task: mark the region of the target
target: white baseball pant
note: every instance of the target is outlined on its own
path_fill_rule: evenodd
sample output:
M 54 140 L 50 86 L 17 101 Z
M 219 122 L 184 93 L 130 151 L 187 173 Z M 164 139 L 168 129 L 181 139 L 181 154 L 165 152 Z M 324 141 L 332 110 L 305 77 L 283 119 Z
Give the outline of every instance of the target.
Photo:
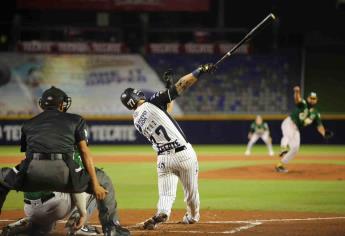
M 190 144 L 186 144 L 187 149 L 176 153 L 173 151 L 168 151 L 162 154 L 158 155 L 157 162 L 159 200 L 157 206 L 157 214 L 164 213 L 170 216 L 172 206 L 175 201 L 178 181 L 179 179 L 182 184 L 184 192 L 184 200 L 187 206 L 187 213 L 194 221 L 199 221 L 200 217 L 199 208 L 200 210 L 200 204 L 198 188 L 198 163 L 196 153 Z
M 267 147 L 269 152 L 269 155 L 273 155 L 274 152 L 273 151 L 272 145 L 270 139 L 269 131 L 266 131 L 261 134 L 259 133 L 253 133 L 248 143 L 247 148 L 247 150 L 250 154 L 253 145 L 256 143 L 259 138 L 261 138 L 263 140 Z
M 299 130 L 296 125 L 292 120 L 290 117 L 286 117 L 282 123 L 281 127 L 283 136 L 281 140 L 281 147 L 286 149 L 289 145 L 289 150 L 284 156 L 281 160 L 282 163 L 286 164 L 295 157 L 299 150 L 300 144 L 300 134 Z
M 51 231 L 55 225 L 55 221 L 62 219 L 68 215 L 71 211 L 73 209 L 74 205 L 71 199 L 71 194 L 67 193 L 54 192 L 55 196 L 42 204 L 40 200 L 36 201 L 32 201 L 31 200 L 32 204 L 24 204 L 24 211 L 26 216 L 29 217 L 32 222 L 38 226 L 39 225 L 41 231 L 47 232 L 47 233 Z

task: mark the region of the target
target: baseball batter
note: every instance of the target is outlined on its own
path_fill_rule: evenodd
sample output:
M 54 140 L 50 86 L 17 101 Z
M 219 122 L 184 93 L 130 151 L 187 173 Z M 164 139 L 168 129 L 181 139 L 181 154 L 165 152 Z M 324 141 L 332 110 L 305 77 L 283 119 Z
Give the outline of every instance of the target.
M 247 147 L 245 154 L 248 157 L 251 153 L 252 146 L 256 143 L 259 138 L 261 138 L 265 143 L 268 149 L 269 155 L 273 157 L 274 154 L 272 146 L 272 140 L 270 134 L 268 123 L 263 121 L 262 116 L 258 115 L 255 120 L 256 121 L 252 122 L 248 136 L 249 141 Z
M 144 229 L 154 229 L 158 224 L 166 221 L 170 215 L 172 206 L 175 200 L 178 180 L 182 182 L 184 193 L 184 197 L 187 207 L 187 211 L 183 218 L 183 223 L 190 224 L 198 222 L 200 217 L 199 211 L 200 205 L 198 187 L 198 163 L 196 154 L 194 150 L 176 121 L 166 112 L 167 105 L 193 84 L 195 83 L 202 74 L 214 72 L 215 68 L 212 64 L 207 64 L 201 66 L 191 73 L 184 76 L 174 85 L 168 89 L 162 92 L 158 92 L 147 100 L 142 91 L 131 88 L 127 88 L 121 95 L 121 101 L 127 108 L 134 111 L 133 115 L 134 125 L 139 132 L 149 140 L 152 144 L 153 149 L 158 153 L 157 161 L 158 183 L 159 197 L 156 215 L 149 219 L 144 224 Z
M 294 88 L 294 98 L 296 107 L 289 117 L 285 118 L 281 126 L 283 136 L 281 140 L 281 149 L 280 157 L 282 157 L 281 161 L 277 164 L 275 168 L 277 172 L 284 173 L 289 171 L 283 166 L 294 158 L 298 152 L 300 145 L 300 132 L 303 128 L 312 124 L 316 123 L 318 132 L 326 139 L 332 137 L 333 133 L 330 131 L 325 129 L 322 123 L 320 114 L 316 107 L 315 107 L 318 101 L 317 93 L 312 92 L 308 95 L 307 100 L 302 99 L 299 85 Z

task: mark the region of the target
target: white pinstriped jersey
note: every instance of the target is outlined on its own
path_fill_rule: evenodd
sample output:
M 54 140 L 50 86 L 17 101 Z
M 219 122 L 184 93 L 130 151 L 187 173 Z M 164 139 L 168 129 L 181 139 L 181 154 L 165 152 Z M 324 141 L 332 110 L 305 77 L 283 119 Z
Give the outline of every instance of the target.
M 185 136 L 180 128 L 176 122 L 166 111 L 167 104 L 177 97 L 177 93 L 175 89 L 170 89 L 163 92 L 159 92 L 155 94 L 144 103 L 136 109 L 133 115 L 134 120 L 134 124 L 137 130 L 149 140 L 152 144 L 154 150 L 158 152 L 162 152 L 186 145 L 187 143 Z
M 150 98 L 135 110 L 133 115 L 135 128 L 152 143 L 154 150 L 158 152 L 157 161 L 158 186 L 159 194 L 159 200 L 157 204 L 157 214 L 163 213 L 170 216 L 172 206 L 175 200 L 178 180 L 182 182 L 187 209 L 186 217 L 188 217 L 195 222 L 199 221 L 200 215 L 199 211 L 200 207 L 200 202 L 198 188 L 198 163 L 196 154 L 191 145 L 187 141 L 182 131 L 174 119 L 166 112 L 167 104 L 177 97 L 176 87 L 174 86 L 168 90 L 157 93 Z M 175 150 L 170 152 L 173 148 Z

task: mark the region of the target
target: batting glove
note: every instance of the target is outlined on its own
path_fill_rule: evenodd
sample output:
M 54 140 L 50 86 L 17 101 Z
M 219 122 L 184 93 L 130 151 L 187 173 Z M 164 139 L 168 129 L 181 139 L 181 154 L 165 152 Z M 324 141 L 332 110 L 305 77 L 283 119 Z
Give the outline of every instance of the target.
M 168 69 L 165 73 L 164 71 L 163 78 L 163 79 L 165 83 L 165 87 L 168 89 L 172 86 L 174 82 L 173 81 L 173 73 L 172 69 Z
M 199 78 L 202 74 L 207 73 L 212 73 L 216 70 L 216 66 L 215 66 L 211 63 L 207 63 L 209 64 L 204 64 L 200 66 L 195 70 L 192 73 L 194 77 Z

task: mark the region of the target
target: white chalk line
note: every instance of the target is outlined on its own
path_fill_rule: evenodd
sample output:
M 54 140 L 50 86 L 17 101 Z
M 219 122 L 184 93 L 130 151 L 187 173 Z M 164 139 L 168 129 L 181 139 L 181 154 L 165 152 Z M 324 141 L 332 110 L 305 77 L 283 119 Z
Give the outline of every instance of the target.
M 214 232 L 206 231 L 184 230 L 186 231 L 180 230 L 165 230 L 165 232 L 170 233 L 177 233 L 200 234 L 204 233 L 211 234 L 234 234 L 246 230 L 253 228 L 266 222 L 280 222 L 303 221 L 315 221 L 332 220 L 345 219 L 345 217 L 340 216 L 338 217 L 324 217 L 302 218 L 298 218 L 276 219 L 267 219 L 257 220 L 259 219 L 251 220 L 229 221 L 212 221 L 200 222 L 197 224 L 245 224 L 245 225 L 237 227 L 228 231 Z M 148 230 L 131 230 L 131 232 L 136 233 L 149 233 L 153 231 Z M 137 227 L 142 226 L 144 222 L 143 222 L 127 227 L 128 229 Z M 0 222 L 12 222 L 16 220 L 2 219 Z M 167 222 L 166 224 L 177 224 L 182 222 Z M 57 222 L 60 223 L 66 223 L 65 219 Z M 94 226 L 101 227 L 100 225 L 96 225 Z
M 204 223 L 214 224 L 218 224 L 235 223 L 244 223 L 263 222 L 280 222 L 299 221 L 315 221 L 326 220 L 330 220 L 345 219 L 345 216 L 341 216 L 337 217 L 319 217 L 303 218 L 277 219 L 267 219 L 255 220 L 237 221 L 209 221 Z
M 191 231 L 193 230 L 187 231 L 167 230 L 164 232 L 171 233 L 178 233 L 199 234 L 203 233 L 212 234 L 234 234 L 248 229 L 253 228 L 266 222 L 280 222 L 301 221 L 315 221 L 345 219 L 345 217 L 315 217 L 313 218 L 305 218 L 271 219 L 267 219 L 257 220 L 259 219 L 251 220 L 229 221 L 212 221 L 200 222 L 197 224 L 245 224 L 245 225 L 237 227 L 236 228 L 229 231 L 216 232 L 202 231 Z M 131 230 L 131 232 L 144 233 L 148 233 L 151 231 L 145 230 Z M 141 222 L 137 224 L 132 226 L 128 226 L 129 229 L 138 227 L 142 226 L 144 222 Z M 181 222 L 166 222 L 168 223 L 163 223 L 166 224 L 177 224 Z

